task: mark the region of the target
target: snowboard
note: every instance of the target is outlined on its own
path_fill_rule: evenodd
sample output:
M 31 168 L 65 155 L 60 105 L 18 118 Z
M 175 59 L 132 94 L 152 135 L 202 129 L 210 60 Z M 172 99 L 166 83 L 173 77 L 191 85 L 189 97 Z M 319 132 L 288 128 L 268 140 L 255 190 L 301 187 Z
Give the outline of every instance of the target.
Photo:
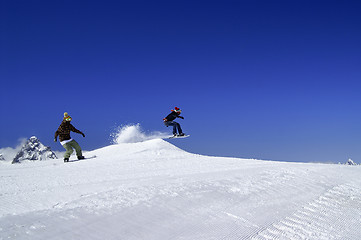
M 169 139 L 182 138 L 186 138 L 190 136 L 191 135 L 186 135 L 182 136 L 171 136 L 166 139 Z
M 98 157 L 96 155 L 92 155 L 94 156 L 86 157 L 83 159 L 78 159 L 70 160 L 67 162 L 64 163 L 75 162 L 85 160 L 92 159 Z

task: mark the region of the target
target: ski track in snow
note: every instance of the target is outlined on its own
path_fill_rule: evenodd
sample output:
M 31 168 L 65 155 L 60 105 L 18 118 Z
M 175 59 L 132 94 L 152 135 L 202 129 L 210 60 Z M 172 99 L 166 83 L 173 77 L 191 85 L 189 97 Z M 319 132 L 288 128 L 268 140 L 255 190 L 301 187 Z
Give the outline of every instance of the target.
M 345 184 L 336 186 L 328 191 L 317 199 L 307 204 L 289 216 L 268 226 L 264 229 L 251 236 L 251 239 L 263 240 L 264 239 L 360 239 L 361 207 L 361 191 L 354 191 L 355 187 L 350 185 Z
M 15 165 L 0 165 L 0 240 L 11 239 L 148 239 L 152 240 L 169 239 L 258 239 L 361 239 L 361 168 L 357 166 L 348 166 L 321 164 L 291 163 L 202 156 L 185 152 L 162 140 L 157 139 L 138 143 L 114 145 L 87 153 L 91 155 L 97 155 L 97 158 L 65 164 L 58 160 L 53 160 Z

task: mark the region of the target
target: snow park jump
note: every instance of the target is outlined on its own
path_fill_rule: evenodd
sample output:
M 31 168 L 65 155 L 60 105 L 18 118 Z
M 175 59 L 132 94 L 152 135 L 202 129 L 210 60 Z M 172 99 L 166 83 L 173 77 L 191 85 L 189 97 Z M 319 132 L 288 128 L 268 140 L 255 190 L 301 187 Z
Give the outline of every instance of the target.
M 87 153 L 90 157 L 96 154 L 97 158 L 65 164 L 57 159 L 0 165 L 0 177 L 2 181 L 0 188 L 0 236 L 5 239 L 171 239 L 359 239 L 361 235 L 360 221 L 361 191 L 360 166 L 352 166 L 329 164 L 295 163 L 233 158 L 204 156 L 187 152 L 160 138 L 165 137 L 160 133 L 145 134 L 140 131 L 139 125 L 122 127 L 114 136 L 114 144 Z

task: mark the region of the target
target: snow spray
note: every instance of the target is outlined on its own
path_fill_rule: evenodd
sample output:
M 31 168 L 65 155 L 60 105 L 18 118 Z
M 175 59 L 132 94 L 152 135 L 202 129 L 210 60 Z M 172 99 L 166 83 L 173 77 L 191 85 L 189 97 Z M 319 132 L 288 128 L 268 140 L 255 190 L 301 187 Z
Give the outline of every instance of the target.
M 155 132 L 145 133 L 141 128 L 139 123 L 137 124 L 133 124 L 122 126 L 116 128 L 115 132 L 110 135 L 111 137 L 112 144 L 131 143 L 141 142 L 153 139 L 165 138 L 165 137 L 169 136 L 169 133 L 164 133 L 156 131 Z

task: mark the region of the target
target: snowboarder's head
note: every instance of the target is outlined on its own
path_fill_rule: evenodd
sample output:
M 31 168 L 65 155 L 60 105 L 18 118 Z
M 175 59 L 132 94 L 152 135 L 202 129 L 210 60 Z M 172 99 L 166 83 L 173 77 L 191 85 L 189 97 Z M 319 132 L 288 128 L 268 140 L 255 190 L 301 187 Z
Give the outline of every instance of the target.
M 69 113 L 65 112 L 64 115 L 63 121 L 69 122 L 73 119 L 67 114 Z
M 181 109 L 177 107 L 176 106 L 174 110 L 171 110 L 179 114 L 181 113 Z

